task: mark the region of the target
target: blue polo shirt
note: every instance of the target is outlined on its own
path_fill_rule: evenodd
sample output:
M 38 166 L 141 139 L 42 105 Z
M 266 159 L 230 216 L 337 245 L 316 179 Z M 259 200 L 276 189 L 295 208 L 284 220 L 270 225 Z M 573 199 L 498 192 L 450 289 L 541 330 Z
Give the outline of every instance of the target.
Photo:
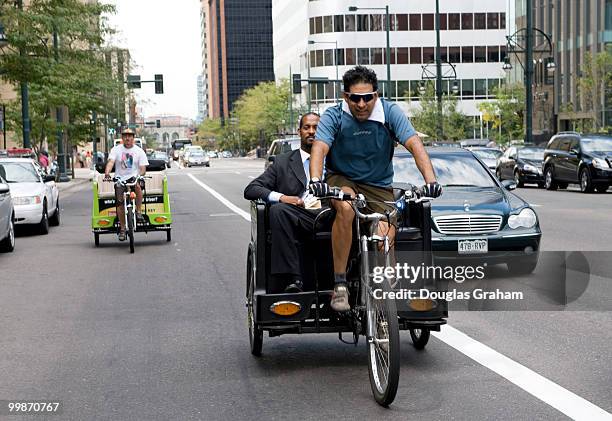
M 387 122 L 403 146 L 409 138 L 417 133 L 398 105 L 379 98 L 369 119 L 364 122 L 357 121 L 351 114 L 347 104 L 343 103 L 329 108 L 325 111 L 321 118 L 314 138 L 324 142 L 331 148 L 326 159 L 326 168 L 329 173 L 340 173 L 355 182 L 382 187 L 389 187 L 393 181 L 393 171 L 392 158 L 395 145 L 384 123 Z

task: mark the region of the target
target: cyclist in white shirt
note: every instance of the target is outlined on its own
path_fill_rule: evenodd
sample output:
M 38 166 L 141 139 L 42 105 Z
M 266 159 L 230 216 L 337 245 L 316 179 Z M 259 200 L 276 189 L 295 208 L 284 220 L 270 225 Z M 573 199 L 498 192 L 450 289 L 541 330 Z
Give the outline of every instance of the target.
M 133 130 L 127 128 L 122 133 L 122 143 L 117 145 L 111 149 L 105 171 L 105 180 L 111 180 L 110 174 L 114 166 L 116 176 L 126 181 L 139 175 L 144 176 L 146 172 L 146 167 L 149 163 L 145 152 L 134 143 L 135 135 Z M 123 206 L 123 202 L 125 187 L 115 183 L 115 192 L 117 208 L 117 216 L 119 219 L 120 227 L 119 240 L 123 242 L 126 238 L 125 229 L 125 210 Z M 143 221 L 141 210 L 143 198 L 142 187 L 139 182 L 135 187 L 136 199 L 136 217 L 139 222 Z

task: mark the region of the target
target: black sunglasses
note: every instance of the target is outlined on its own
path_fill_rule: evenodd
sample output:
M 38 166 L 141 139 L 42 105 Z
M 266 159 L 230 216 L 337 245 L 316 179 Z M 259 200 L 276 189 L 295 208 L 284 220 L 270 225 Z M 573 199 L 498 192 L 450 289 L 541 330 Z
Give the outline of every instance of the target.
M 367 103 L 368 103 L 374 99 L 376 92 L 366 93 L 352 93 L 346 92 L 346 94 L 351 102 L 358 103 L 362 100 L 363 100 Z

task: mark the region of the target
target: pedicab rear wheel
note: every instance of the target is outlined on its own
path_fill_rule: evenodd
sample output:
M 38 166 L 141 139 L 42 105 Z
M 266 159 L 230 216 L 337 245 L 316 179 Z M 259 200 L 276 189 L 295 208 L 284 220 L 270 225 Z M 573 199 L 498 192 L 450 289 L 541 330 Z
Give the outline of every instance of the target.
M 376 402 L 385 407 L 391 404 L 395 398 L 398 388 L 400 368 L 400 347 L 399 330 L 396 303 L 391 299 L 374 299 L 373 290 L 369 290 L 367 294 L 366 311 L 367 325 L 368 368 L 371 387 Z M 392 291 L 387 281 L 371 286 L 375 289 L 382 288 L 383 292 Z
M 414 328 L 410 330 L 410 334 L 413 344 L 416 349 L 420 350 L 424 349 L 428 342 L 430 337 L 430 330 L 421 328 L 421 329 Z
M 250 265 L 247 268 L 248 285 L 249 285 L 247 300 L 247 316 L 251 354 L 255 356 L 261 356 L 263 343 L 263 330 L 259 327 L 257 325 L 255 321 L 254 304 L 254 286 L 255 280 Z
M 169 228 L 166 232 L 166 235 L 167 239 L 166 237 L 167 242 L 170 242 L 172 238 L 171 235 L 171 231 Z
M 100 238 L 99 240 L 100 234 L 98 233 L 94 233 L 94 242 L 96 247 L 98 247 L 100 243 Z
M 134 219 L 133 212 L 132 208 L 128 208 L 127 216 L 128 228 L 127 232 L 129 240 L 130 253 L 134 253 Z

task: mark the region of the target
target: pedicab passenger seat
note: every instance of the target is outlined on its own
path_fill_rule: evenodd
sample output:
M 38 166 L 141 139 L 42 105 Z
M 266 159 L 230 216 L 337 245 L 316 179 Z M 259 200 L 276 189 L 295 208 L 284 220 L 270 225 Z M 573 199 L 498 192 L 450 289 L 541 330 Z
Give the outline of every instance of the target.
M 163 194 L 163 182 L 166 174 L 162 172 L 153 172 L 146 175 L 152 178 L 145 178 L 145 188 L 147 195 L 159 195 Z M 104 174 L 96 173 L 96 180 L 98 191 L 98 198 L 114 198 L 115 196 L 114 183 L 104 181 Z
M 108 182 L 104 181 L 104 174 L 98 173 L 96 172 L 96 180 L 98 192 L 98 199 L 109 198 L 115 198 L 114 182 Z

